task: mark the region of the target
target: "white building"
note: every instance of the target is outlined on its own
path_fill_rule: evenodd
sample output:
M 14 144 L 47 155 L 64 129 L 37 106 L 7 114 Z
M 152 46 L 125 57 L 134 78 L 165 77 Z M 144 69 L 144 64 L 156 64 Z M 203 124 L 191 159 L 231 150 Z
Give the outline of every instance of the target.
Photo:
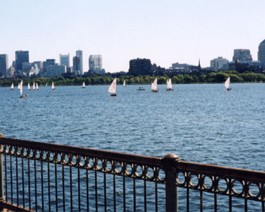
M 100 55 L 90 55 L 89 58 L 89 73 L 92 74 L 105 74 L 104 68 L 103 70 L 102 68 L 102 56 Z
M 228 69 L 229 65 L 229 61 L 226 59 L 222 57 L 218 57 L 210 61 L 210 67 L 215 70 L 218 71 L 216 70 Z

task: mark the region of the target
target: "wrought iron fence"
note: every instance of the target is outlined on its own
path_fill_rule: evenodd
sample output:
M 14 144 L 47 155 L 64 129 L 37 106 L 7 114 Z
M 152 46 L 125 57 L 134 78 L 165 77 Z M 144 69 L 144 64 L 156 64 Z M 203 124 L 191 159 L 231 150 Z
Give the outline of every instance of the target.
M 1 198 L 0 207 L 13 210 L 30 211 L 178 211 L 240 211 L 245 210 L 264 211 L 265 193 L 265 172 L 262 172 L 186 162 L 171 154 L 167 155 L 163 158 L 141 156 L 77 147 L 6 138 L 0 138 L 0 160 L 0 194 Z

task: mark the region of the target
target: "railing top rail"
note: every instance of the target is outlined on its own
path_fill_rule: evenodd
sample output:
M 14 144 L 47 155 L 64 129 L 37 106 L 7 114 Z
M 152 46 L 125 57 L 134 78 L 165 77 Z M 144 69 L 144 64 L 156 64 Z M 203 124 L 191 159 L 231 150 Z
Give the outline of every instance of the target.
M 165 168 L 164 158 L 152 157 L 123 153 L 114 152 L 103 150 L 99 150 L 90 148 L 71 146 L 62 145 L 58 144 L 51 144 L 47 143 L 24 140 L 9 138 L 0 138 L 0 145 L 8 145 L 17 147 L 28 148 L 41 151 L 62 153 L 76 155 L 86 156 L 98 158 L 123 162 L 128 163 L 151 166 L 156 167 Z M 179 172 L 187 172 L 193 174 L 202 174 L 210 176 L 216 176 L 226 178 L 236 179 L 241 180 L 247 180 L 252 182 L 256 182 L 265 183 L 265 172 L 236 168 L 213 165 L 191 162 L 184 161 L 177 158 L 178 159 L 171 158 L 172 162 L 176 164 L 177 170 Z
M 263 171 L 257 171 L 245 169 L 235 168 L 222 166 L 205 164 L 183 161 L 181 160 L 176 162 L 176 166 L 178 167 L 178 171 L 184 171 L 189 172 L 195 174 L 197 173 L 211 176 L 215 176 L 234 179 L 243 180 L 247 180 L 257 182 L 265 183 L 265 172 Z
M 91 148 L 71 146 L 64 145 L 58 144 L 52 144 L 48 143 L 40 142 L 25 140 L 9 138 L 1 138 L 0 136 L 0 145 L 5 145 L 16 146 L 24 148 L 28 148 L 36 150 L 45 151 L 49 152 L 50 151 L 54 152 L 70 154 L 75 155 L 79 155 L 92 157 L 112 160 L 130 163 L 142 164 L 151 166 L 155 166 L 160 167 L 162 162 L 161 158 L 155 157 L 144 156 L 132 154 L 122 153 L 103 150 L 99 150 Z

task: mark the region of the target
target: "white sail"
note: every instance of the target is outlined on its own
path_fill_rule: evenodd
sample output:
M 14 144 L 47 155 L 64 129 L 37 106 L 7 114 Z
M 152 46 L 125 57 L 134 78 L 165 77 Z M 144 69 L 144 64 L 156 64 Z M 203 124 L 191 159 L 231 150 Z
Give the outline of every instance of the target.
M 151 91 L 156 92 L 158 92 L 157 81 L 157 77 L 151 85 Z
M 23 94 L 23 80 L 21 80 L 19 88 L 20 87 L 19 91 L 20 90 L 21 97 Z
M 12 82 L 11 86 L 11 90 L 14 90 L 14 84 Z
M 36 88 L 35 82 L 33 82 L 32 89 L 35 90 Z
M 173 90 L 172 81 L 173 80 L 169 79 L 167 81 L 167 90 Z
M 126 85 L 126 81 L 124 79 L 123 84 L 124 88 Z
M 225 89 L 227 90 L 231 90 L 230 83 L 230 77 L 228 77 L 224 84 Z
M 83 82 L 82 87 L 83 88 L 85 88 L 85 82 Z
M 55 90 L 55 86 L 53 81 L 52 84 L 52 90 Z
M 31 90 L 30 83 L 28 83 L 28 90 Z
M 116 95 L 116 80 L 117 82 L 116 77 L 111 84 L 108 89 L 108 93 L 110 93 L 112 95 Z
M 39 90 L 39 87 L 37 82 L 36 85 L 36 90 Z

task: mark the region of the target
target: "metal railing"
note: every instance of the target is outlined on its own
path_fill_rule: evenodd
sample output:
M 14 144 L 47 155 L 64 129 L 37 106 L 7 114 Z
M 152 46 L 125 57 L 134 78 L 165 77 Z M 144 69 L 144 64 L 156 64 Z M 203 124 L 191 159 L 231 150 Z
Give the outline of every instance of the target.
M 0 194 L 1 198 L 0 207 L 12 210 L 29 211 L 178 211 L 240 211 L 244 210 L 265 211 L 264 205 L 265 199 L 265 172 L 255 171 L 187 162 L 180 159 L 175 155 L 169 154 L 163 158 L 149 157 L 83 148 L 7 138 L 0 138 L 0 180 Z

